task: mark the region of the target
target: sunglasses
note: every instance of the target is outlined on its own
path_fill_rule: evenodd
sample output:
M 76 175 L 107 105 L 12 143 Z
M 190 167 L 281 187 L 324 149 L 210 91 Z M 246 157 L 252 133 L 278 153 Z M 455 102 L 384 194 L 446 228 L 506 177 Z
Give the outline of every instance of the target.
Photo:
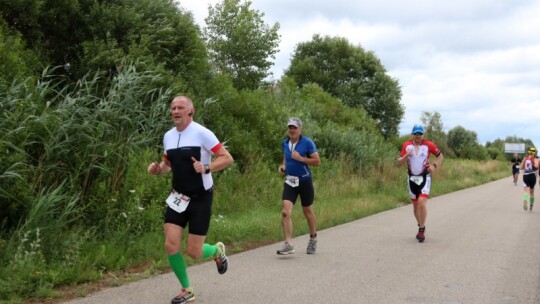
M 423 135 L 423 133 L 415 133 L 412 135 L 418 136 Z

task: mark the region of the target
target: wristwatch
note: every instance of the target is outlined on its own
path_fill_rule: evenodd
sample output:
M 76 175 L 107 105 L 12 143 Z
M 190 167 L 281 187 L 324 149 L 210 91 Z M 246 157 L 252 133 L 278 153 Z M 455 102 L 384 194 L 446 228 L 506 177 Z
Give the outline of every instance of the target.
M 210 173 L 210 166 L 209 164 L 205 164 L 204 166 L 205 172 L 203 173 L 208 174 Z

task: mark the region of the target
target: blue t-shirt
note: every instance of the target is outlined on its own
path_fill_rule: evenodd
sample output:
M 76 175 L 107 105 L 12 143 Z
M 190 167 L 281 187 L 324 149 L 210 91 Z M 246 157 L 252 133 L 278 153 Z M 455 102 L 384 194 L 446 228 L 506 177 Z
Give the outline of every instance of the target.
M 300 137 L 299 141 L 294 144 L 290 143 L 289 139 L 284 139 L 282 143 L 285 158 L 286 174 L 289 175 L 299 177 L 300 181 L 311 179 L 311 173 L 308 165 L 304 163 L 294 160 L 291 155 L 293 150 L 298 152 L 302 157 L 307 157 L 317 151 L 316 147 L 313 141 L 307 137 L 301 136 Z

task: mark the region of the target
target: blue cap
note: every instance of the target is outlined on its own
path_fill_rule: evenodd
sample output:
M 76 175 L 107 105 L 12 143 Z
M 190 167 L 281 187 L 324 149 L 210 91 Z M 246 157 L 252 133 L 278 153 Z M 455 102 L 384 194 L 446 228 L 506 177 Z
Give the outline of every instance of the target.
M 424 134 L 424 129 L 422 125 L 414 125 L 413 129 L 412 130 L 411 134 L 419 133 Z

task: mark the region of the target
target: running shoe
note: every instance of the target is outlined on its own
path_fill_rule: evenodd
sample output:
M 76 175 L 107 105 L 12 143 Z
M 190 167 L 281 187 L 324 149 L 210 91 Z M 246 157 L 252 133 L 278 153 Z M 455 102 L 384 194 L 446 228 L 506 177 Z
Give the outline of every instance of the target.
M 307 247 L 307 251 L 306 249 L 307 254 L 314 254 L 316 252 L 317 244 L 317 239 L 315 238 L 310 238 Z
M 227 271 L 228 267 L 228 261 L 227 257 L 225 253 L 225 245 L 221 242 L 219 242 L 215 244 L 218 247 L 219 251 L 217 255 L 214 258 L 217 268 L 219 274 L 223 274 Z
M 524 211 L 527 211 L 528 209 L 527 205 L 527 201 L 524 200 L 523 203 L 523 207 Z
M 425 238 L 425 234 L 426 233 L 422 232 L 419 231 L 416 236 L 416 238 L 420 243 L 424 242 Z
M 425 226 L 421 228 L 419 228 L 418 233 L 417 232 L 416 238 L 420 243 L 424 242 L 425 238 Z
M 171 300 L 171 304 L 178 304 L 190 302 L 196 299 L 192 288 L 186 288 L 181 290 L 180 294 Z
M 277 249 L 277 254 L 282 255 L 286 255 L 293 254 L 295 251 L 294 246 L 289 244 L 288 242 L 285 242 L 282 248 L 278 250 Z

